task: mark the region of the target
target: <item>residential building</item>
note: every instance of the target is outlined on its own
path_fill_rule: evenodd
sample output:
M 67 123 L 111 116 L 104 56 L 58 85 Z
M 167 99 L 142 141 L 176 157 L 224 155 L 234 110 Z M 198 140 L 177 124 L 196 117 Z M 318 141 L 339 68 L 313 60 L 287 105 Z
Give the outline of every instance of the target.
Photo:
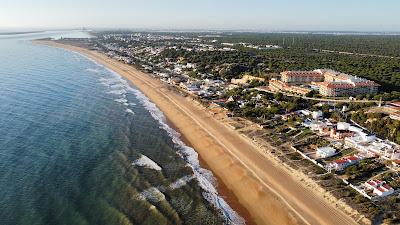
M 394 189 L 384 181 L 378 180 L 370 180 L 365 183 L 366 188 L 372 190 L 374 194 L 380 197 L 384 197 L 390 195 L 394 193 Z
M 358 150 L 359 152 L 369 156 L 374 157 L 378 156 L 388 160 L 395 160 L 400 159 L 400 146 L 394 143 L 387 140 L 383 140 L 376 137 L 372 135 L 368 135 L 362 132 L 360 132 L 351 137 L 345 137 L 345 146 L 352 147 Z
M 312 114 L 312 118 L 316 120 L 319 120 L 323 118 L 323 112 L 320 110 L 316 111 L 313 111 Z
M 354 132 L 346 130 L 340 130 L 333 128 L 330 131 L 330 138 L 332 138 L 338 140 L 344 140 L 345 138 L 354 136 Z
M 336 149 L 333 148 L 328 146 L 329 147 L 320 147 L 316 149 L 317 151 L 316 150 L 317 157 L 322 158 L 327 158 L 332 156 L 336 154 Z
M 357 164 L 362 160 L 362 158 L 358 156 L 354 155 L 355 156 L 348 156 L 334 161 L 329 165 L 331 169 L 334 169 L 338 171 L 344 170 L 346 167 Z

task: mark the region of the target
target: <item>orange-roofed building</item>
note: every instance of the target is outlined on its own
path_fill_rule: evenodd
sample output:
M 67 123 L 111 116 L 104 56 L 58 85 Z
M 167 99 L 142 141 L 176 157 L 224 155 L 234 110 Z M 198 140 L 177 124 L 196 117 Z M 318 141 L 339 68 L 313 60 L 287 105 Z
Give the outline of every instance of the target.
M 317 71 L 285 71 L 281 73 L 281 79 L 283 82 L 290 83 L 307 83 L 324 81 L 324 75 L 321 73 Z
M 311 83 L 315 86 L 319 88 L 320 94 L 324 96 L 336 97 L 345 96 L 354 96 L 362 94 L 372 94 L 377 92 L 380 85 L 374 82 L 360 77 L 354 76 L 328 69 L 318 69 L 313 71 L 285 71 L 281 73 L 281 81 L 285 83 Z

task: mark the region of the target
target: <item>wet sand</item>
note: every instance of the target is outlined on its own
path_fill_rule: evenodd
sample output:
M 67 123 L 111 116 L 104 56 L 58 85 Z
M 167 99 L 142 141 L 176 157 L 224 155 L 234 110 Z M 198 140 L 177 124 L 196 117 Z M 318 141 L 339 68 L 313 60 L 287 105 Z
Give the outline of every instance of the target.
M 236 197 L 241 206 L 245 208 L 257 224 L 356 224 L 351 218 L 326 201 L 320 194 L 306 187 L 295 178 L 296 174 L 292 174 L 280 166 L 276 160 L 261 152 L 259 148 L 236 132 L 215 119 L 197 104 L 169 89 L 166 84 L 128 65 L 109 58 L 103 54 L 78 47 L 52 42 L 42 42 L 42 43 L 78 52 L 106 66 L 129 80 L 153 102 L 157 105 L 169 120 L 182 134 L 188 143 L 193 146 L 207 165 L 213 172 Z
M 246 225 L 254 225 L 256 224 L 249 211 L 242 205 L 240 203 L 238 199 L 234 194 L 222 181 L 220 177 L 215 174 L 214 173 L 214 177 L 216 178 L 218 184 L 217 189 L 219 194 L 229 205 L 237 213 L 246 221 Z M 199 159 L 201 167 L 212 171 L 212 170 L 204 159 L 199 154 Z M 171 128 L 172 128 L 180 133 L 182 132 L 176 127 L 175 127 L 173 123 L 167 119 L 167 122 Z M 184 137 L 186 136 L 181 136 L 182 141 L 188 146 L 193 148 L 193 147 L 189 141 Z

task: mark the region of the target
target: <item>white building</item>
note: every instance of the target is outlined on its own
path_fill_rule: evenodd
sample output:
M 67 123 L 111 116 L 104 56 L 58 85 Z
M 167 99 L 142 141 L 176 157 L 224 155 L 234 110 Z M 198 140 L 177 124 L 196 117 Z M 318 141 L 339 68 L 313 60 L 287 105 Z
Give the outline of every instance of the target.
M 353 165 L 358 164 L 363 158 L 356 155 L 352 156 L 347 156 L 343 158 L 336 160 L 329 164 L 329 167 L 338 171 L 344 170 L 347 167 Z
M 378 156 L 383 157 L 390 160 L 396 160 L 400 158 L 400 147 L 396 144 L 389 141 L 380 139 L 375 136 L 371 135 L 367 135 L 364 133 L 351 137 L 345 137 L 345 143 L 347 146 L 355 148 L 362 153 L 366 154 L 370 156 Z
M 348 123 L 342 122 L 338 122 L 337 125 L 337 130 L 349 130 L 350 126 L 350 124 Z
M 373 193 L 380 197 L 384 197 L 390 195 L 394 193 L 394 189 L 384 181 L 378 180 L 370 180 L 365 183 L 365 185 L 368 189 L 373 190 Z
M 322 118 L 323 118 L 323 112 L 321 111 L 313 111 L 312 114 L 313 119 L 317 119 L 315 120 Z
M 336 154 L 336 150 L 333 148 L 328 146 L 326 147 L 321 147 L 317 148 L 317 157 L 322 158 L 327 158 L 332 156 Z

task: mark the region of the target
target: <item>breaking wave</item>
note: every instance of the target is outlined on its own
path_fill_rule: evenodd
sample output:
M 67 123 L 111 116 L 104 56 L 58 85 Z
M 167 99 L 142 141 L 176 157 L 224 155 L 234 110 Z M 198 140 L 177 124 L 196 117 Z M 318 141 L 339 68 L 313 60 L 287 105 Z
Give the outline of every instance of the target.
M 86 71 L 94 73 L 99 73 L 102 71 L 97 68 L 89 68 L 87 69 L 86 70 Z M 80 57 L 76 57 L 79 59 L 80 59 Z
M 128 82 L 119 75 L 119 74 L 104 66 L 95 62 L 99 66 L 110 72 L 113 76 L 112 78 L 100 78 L 100 82 L 104 85 L 110 88 L 109 94 L 113 94 L 119 96 L 119 98 L 114 100 L 128 105 L 135 105 L 135 103 L 131 103 L 127 100 L 126 95 L 129 92 L 135 95 L 136 98 L 151 115 L 154 119 L 158 121 L 160 129 L 165 130 L 171 138 L 179 152 L 178 153 L 188 164 L 191 167 L 194 174 L 193 176 L 185 177 L 171 184 L 168 188 L 179 188 L 183 186 L 192 179 L 196 179 L 203 192 L 203 197 L 215 207 L 220 210 L 226 221 L 225 224 L 245 224 L 244 219 L 234 211 L 218 193 L 216 180 L 211 171 L 208 170 L 201 167 L 198 157 L 198 153 L 192 148 L 188 146 L 180 139 L 181 134 L 170 127 L 167 123 L 164 115 L 155 104 L 150 101 L 143 93 L 136 89 L 131 87 Z M 160 192 L 166 188 L 161 186 L 159 188 L 153 187 L 146 190 L 141 193 L 136 197 L 140 199 L 146 199 L 154 202 L 161 201 L 166 197 Z M 124 109 L 129 112 L 129 108 Z
M 225 201 L 218 193 L 216 186 L 217 186 L 215 178 L 212 173 L 212 172 L 208 170 L 201 167 L 198 157 L 198 153 L 192 148 L 186 145 L 180 138 L 181 137 L 180 133 L 171 128 L 167 123 L 164 114 L 159 110 L 157 106 L 153 103 L 141 92 L 133 88 L 129 88 L 129 92 L 130 91 L 135 94 L 136 97 L 143 106 L 149 111 L 153 118 L 157 120 L 160 124 L 160 128 L 165 130 L 172 139 L 172 140 L 175 145 L 179 150 L 180 155 L 184 158 L 193 171 L 194 175 L 200 186 L 203 190 L 203 194 L 204 198 L 221 211 L 227 221 L 227 224 L 245 224 L 244 219 L 237 214 Z
M 184 186 L 190 181 L 195 178 L 193 175 L 189 175 L 185 176 L 177 180 L 169 185 L 169 188 L 173 190 L 176 189 L 180 188 Z
M 131 114 L 134 115 L 135 115 L 134 111 L 128 108 L 128 109 L 125 110 L 126 112 Z
M 106 92 L 112 95 L 116 95 L 117 97 L 114 101 L 119 103 L 125 107 L 125 112 L 135 116 L 135 112 L 128 106 L 134 106 L 137 104 L 129 102 L 127 95 L 129 86 L 127 81 L 123 79 L 120 76 L 109 70 L 107 71 L 111 72 L 115 76 L 113 77 L 106 77 L 108 78 L 103 77 L 99 78 L 100 83 L 108 88 L 110 90 Z M 98 73 L 100 73 L 100 69 L 90 69 L 93 71 L 99 71 Z M 103 67 L 103 69 L 107 69 L 105 68 Z
M 134 198 L 144 201 L 147 200 L 153 203 L 161 202 L 161 201 L 165 200 L 165 196 L 161 191 L 154 187 L 152 187 L 145 190 L 139 194 L 135 195 Z
M 163 170 L 162 169 L 158 164 L 146 156 L 144 155 L 142 155 L 139 159 L 135 160 L 132 164 L 134 166 L 138 166 L 147 168 L 159 171 Z

